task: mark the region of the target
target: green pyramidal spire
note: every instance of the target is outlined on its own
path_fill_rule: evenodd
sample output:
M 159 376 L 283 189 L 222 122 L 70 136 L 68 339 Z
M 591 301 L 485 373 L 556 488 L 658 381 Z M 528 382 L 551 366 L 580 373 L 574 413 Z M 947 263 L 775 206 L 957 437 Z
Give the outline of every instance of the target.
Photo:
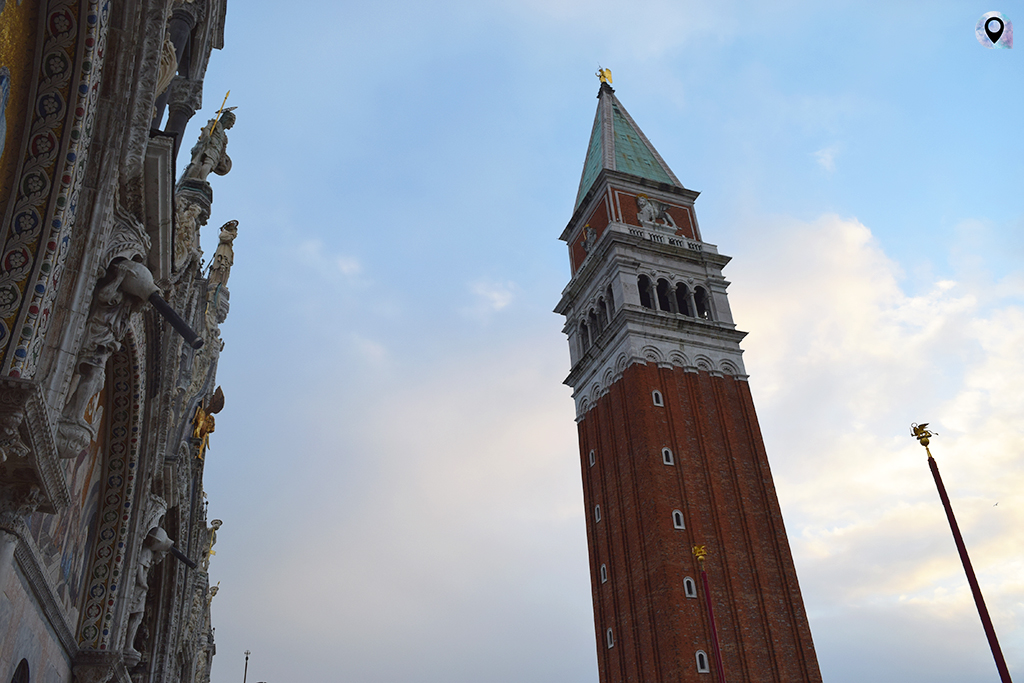
M 609 83 L 602 83 L 598 96 L 599 101 L 580 184 L 574 208 L 577 208 L 593 185 L 602 170 L 612 170 L 679 187 L 683 187 L 671 170 L 616 97 Z

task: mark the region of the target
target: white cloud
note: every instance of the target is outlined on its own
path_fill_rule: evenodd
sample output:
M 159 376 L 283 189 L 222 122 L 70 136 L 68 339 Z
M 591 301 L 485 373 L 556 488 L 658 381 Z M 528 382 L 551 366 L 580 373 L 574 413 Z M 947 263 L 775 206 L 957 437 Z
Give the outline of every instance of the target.
M 326 279 L 335 279 L 340 275 L 352 282 L 356 282 L 363 271 L 362 264 L 357 258 L 343 254 L 331 253 L 323 242 L 318 239 L 307 239 L 298 243 L 295 248 L 296 257 L 308 270 Z
M 492 314 L 499 312 L 508 307 L 515 298 L 519 288 L 513 281 L 501 282 L 495 282 L 487 280 L 479 280 L 470 284 L 469 288 L 474 300 L 474 304 L 464 309 L 464 313 L 477 318 L 486 319 Z
M 818 163 L 825 171 L 832 173 L 835 169 L 835 159 L 839 151 L 837 144 L 814 151 L 813 155 Z
M 971 292 L 952 280 L 940 280 L 921 294 L 904 291 L 899 267 L 886 256 L 867 227 L 856 221 L 826 215 L 813 223 L 779 222 L 753 236 L 729 270 L 732 302 L 739 328 L 755 330 L 745 343 L 745 358 L 822 662 L 841 662 L 849 640 L 828 629 L 855 630 L 866 609 L 885 623 L 912 624 L 878 645 L 880 658 L 896 658 L 899 648 L 920 649 L 917 633 L 933 632 L 945 625 L 947 637 L 960 628 L 953 619 L 936 623 L 934 615 L 956 616 L 981 628 L 922 448 L 909 435 L 910 422 L 930 422 L 940 435 L 931 442 L 999 633 L 1018 638 L 1024 625 L 1024 573 L 1024 429 L 1024 299 L 1021 288 Z M 945 649 L 930 661 L 938 673 L 927 680 L 953 680 L 964 671 L 954 660 L 965 653 Z M 985 649 L 973 661 L 985 667 Z

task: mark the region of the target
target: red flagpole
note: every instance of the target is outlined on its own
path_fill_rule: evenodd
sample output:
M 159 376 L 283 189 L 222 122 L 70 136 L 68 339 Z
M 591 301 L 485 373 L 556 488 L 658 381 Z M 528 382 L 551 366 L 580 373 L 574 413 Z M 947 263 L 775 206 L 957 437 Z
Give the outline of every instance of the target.
M 964 542 L 957 523 L 936 463 L 928 448 L 930 436 L 935 434 L 926 429 L 928 423 L 920 425 L 912 425 L 912 433 L 926 449 L 929 465 L 955 541 L 976 605 L 1002 683 L 1012 683 L 998 640 Z

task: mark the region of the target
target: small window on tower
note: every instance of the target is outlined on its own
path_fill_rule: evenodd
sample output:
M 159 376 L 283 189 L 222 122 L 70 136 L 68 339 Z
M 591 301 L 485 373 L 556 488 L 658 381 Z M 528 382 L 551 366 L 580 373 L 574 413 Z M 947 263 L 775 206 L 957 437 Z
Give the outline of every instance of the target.
M 687 598 L 697 598 L 697 593 L 695 581 L 690 577 L 684 577 L 684 592 Z
M 596 522 L 600 522 L 601 520 L 601 510 L 600 505 L 596 505 L 594 511 L 594 517 Z
M 710 670 L 706 653 L 703 651 L 697 651 L 696 656 L 697 669 L 698 673 L 710 673 Z
M 589 464 L 591 467 L 595 465 L 596 459 L 594 450 L 590 450 L 589 453 Z
M 606 630 L 606 638 L 607 646 L 609 649 L 614 647 L 614 640 L 613 631 L 611 627 Z
M 656 406 L 664 406 L 664 401 L 661 392 L 655 390 L 652 392 L 653 404 Z
M 608 578 L 607 566 L 603 563 L 600 567 L 600 578 L 602 583 L 607 582 Z
M 663 463 L 666 465 L 674 465 L 674 457 L 672 452 L 668 447 L 662 449 Z
M 675 529 L 685 529 L 682 511 L 678 510 L 674 510 L 672 513 L 673 525 Z

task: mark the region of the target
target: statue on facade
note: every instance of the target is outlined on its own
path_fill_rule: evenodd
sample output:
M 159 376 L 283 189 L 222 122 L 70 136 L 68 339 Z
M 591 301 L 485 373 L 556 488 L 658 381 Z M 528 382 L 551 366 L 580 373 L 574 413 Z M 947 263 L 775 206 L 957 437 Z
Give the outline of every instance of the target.
M 197 406 L 193 422 L 193 437 L 199 441 L 199 449 L 198 458 L 203 460 L 209 441 L 209 434 L 215 431 L 215 419 L 214 414 L 218 413 L 224 408 L 224 395 L 222 388 L 218 386 L 213 396 L 205 406 L 201 403 Z
M 96 427 L 84 419 L 89 402 L 104 386 L 106 379 L 106 364 L 111 355 L 121 348 L 121 341 L 129 328 L 131 315 L 146 305 L 146 300 L 129 294 L 123 286 L 127 277 L 152 280 L 152 275 L 144 265 L 127 259 L 117 259 L 97 284 L 77 363 L 77 378 L 58 424 L 58 445 L 61 457 L 73 458 L 96 436 Z
M 203 130 L 198 141 L 191 151 L 191 161 L 184 171 L 183 178 L 204 181 L 211 172 L 221 175 L 227 174 L 231 168 L 231 160 L 226 151 L 228 140 L 226 131 L 234 125 L 236 117 L 233 111 L 236 107 L 230 107 L 223 110 L 219 118 L 210 119 L 207 126 Z
M 590 252 L 597 240 L 597 232 L 588 224 L 584 227 L 585 233 L 585 237 L 582 243 L 582 247 L 586 253 Z
M 233 247 L 233 242 L 238 236 L 238 220 L 230 220 L 222 226 L 219 238 L 219 242 L 211 263 L 208 279 L 211 285 L 218 285 L 226 286 L 229 278 L 234 256 Z
M 213 519 L 208 530 L 208 539 L 207 549 L 203 559 L 203 571 L 208 571 L 211 557 L 217 553 L 212 549 L 217 541 L 217 532 L 223 523 L 221 519 Z M 215 595 L 217 588 L 213 587 L 211 595 L 211 601 L 213 595 Z
M 676 230 L 677 226 L 674 221 L 668 210 L 668 206 L 660 202 L 653 200 L 640 193 L 636 200 L 638 210 L 637 217 L 640 224 L 646 227 L 652 227 L 660 225 Z
M 166 531 L 159 526 L 150 530 L 145 540 L 138 560 L 129 608 L 129 618 L 125 651 L 128 656 L 141 658 L 141 654 L 134 648 L 134 643 L 145 612 L 146 600 L 148 589 L 149 572 L 153 566 L 160 562 L 173 546 L 173 542 L 167 535 Z

